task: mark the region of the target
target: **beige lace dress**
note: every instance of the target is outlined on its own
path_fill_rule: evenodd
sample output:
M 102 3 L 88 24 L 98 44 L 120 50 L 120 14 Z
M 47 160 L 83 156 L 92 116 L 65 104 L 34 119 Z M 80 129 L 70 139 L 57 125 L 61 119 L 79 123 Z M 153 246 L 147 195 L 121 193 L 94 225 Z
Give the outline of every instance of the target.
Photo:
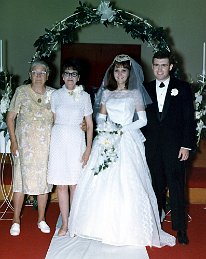
M 9 111 L 16 112 L 17 114 L 15 131 L 17 139 L 18 145 L 19 157 L 14 158 L 14 168 L 13 191 L 16 192 L 20 192 L 25 194 L 36 195 L 47 193 L 51 191 L 53 185 L 48 185 L 47 182 L 48 155 L 49 149 L 51 128 L 53 123 L 53 118 L 50 103 L 50 98 L 51 94 L 55 89 L 47 86 L 45 94 L 41 95 L 34 92 L 30 85 L 23 85 L 17 88 L 11 101 Z

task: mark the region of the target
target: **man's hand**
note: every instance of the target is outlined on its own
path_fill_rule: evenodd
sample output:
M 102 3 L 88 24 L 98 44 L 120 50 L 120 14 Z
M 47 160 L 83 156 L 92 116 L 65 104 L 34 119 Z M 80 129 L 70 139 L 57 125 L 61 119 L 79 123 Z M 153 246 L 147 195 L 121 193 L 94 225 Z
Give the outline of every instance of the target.
M 188 159 L 189 157 L 189 150 L 184 148 L 180 148 L 179 154 L 178 157 L 180 160 L 180 161 L 184 161 Z

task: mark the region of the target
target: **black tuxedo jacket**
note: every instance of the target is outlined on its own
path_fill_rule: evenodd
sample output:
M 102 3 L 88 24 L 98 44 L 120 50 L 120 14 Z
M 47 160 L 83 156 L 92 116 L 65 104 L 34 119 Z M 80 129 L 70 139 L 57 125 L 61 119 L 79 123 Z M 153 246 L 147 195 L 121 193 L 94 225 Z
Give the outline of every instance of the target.
M 149 105 L 146 109 L 147 117 L 148 122 L 144 130 L 146 141 L 145 146 L 146 144 L 147 156 L 157 151 L 155 150 L 161 145 L 163 152 L 168 152 L 168 155 L 178 154 L 180 148 L 183 147 L 193 149 L 195 141 L 195 130 L 194 115 L 193 98 L 191 89 L 189 84 L 183 81 L 171 77 L 168 87 L 166 95 L 162 113 L 160 114 L 158 109 L 158 105 L 156 91 L 156 82 L 155 80 L 145 85 L 147 91 L 151 98 L 153 103 Z

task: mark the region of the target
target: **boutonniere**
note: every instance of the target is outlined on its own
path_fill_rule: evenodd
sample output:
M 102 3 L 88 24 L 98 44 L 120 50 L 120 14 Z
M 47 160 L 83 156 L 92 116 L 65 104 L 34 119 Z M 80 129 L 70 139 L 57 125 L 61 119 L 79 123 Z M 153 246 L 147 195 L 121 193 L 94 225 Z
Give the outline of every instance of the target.
M 77 101 L 78 101 L 79 97 L 79 96 L 83 90 L 84 90 L 82 85 L 77 85 L 79 86 L 76 86 L 74 90 L 69 90 L 68 93 L 69 95 L 73 96 L 74 100 Z
M 178 89 L 175 88 L 171 90 L 171 96 L 177 96 L 178 94 Z

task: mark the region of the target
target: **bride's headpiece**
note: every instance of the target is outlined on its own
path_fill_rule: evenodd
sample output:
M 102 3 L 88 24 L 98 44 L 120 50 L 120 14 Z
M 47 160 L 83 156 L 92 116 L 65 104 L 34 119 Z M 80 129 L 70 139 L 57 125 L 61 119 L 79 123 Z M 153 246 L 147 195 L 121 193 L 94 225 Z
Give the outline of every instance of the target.
M 105 74 L 101 85 L 96 95 L 93 109 L 94 111 L 94 115 L 96 118 L 96 115 L 99 111 L 101 103 L 102 94 L 105 89 L 107 89 L 110 68 L 115 64 L 113 63 L 121 63 L 129 60 L 131 68 L 129 78 L 128 86 L 128 90 L 132 90 L 136 89 L 140 91 L 145 106 L 152 103 L 152 101 L 145 88 L 143 85 L 144 77 L 143 70 L 142 72 L 142 67 L 133 59 L 129 56 L 125 54 L 120 54 L 115 57 L 111 65 L 107 69 Z
M 131 65 L 131 61 L 129 56 L 125 54 L 119 54 L 121 55 L 117 55 L 114 59 L 112 65 L 115 61 L 116 62 L 120 63 L 126 61 L 130 61 L 130 65 Z

